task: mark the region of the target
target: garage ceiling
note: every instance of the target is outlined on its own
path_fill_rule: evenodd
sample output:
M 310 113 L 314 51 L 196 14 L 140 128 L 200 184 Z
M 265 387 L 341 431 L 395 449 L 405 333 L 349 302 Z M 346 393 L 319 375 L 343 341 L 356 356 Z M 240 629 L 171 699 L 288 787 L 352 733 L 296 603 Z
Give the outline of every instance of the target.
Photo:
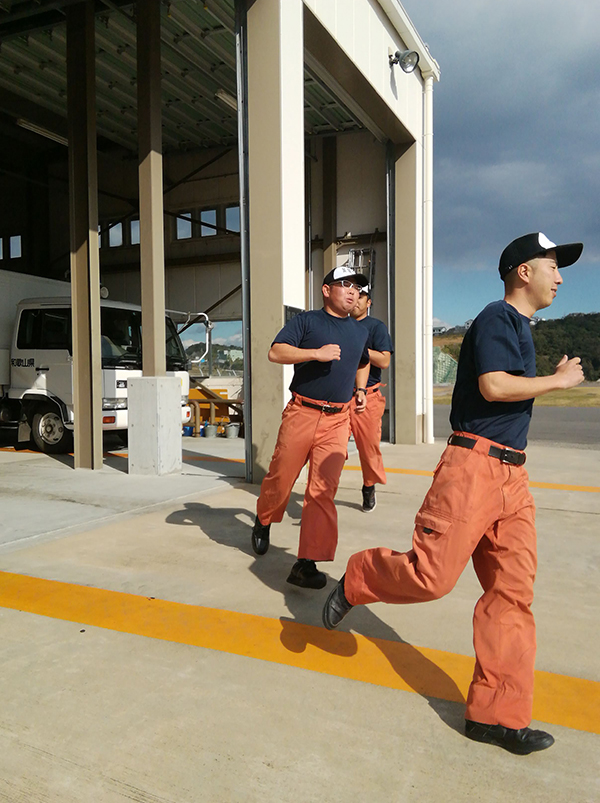
M 165 152 L 233 144 L 237 139 L 236 111 L 217 97 L 217 93 L 233 99 L 236 94 L 234 0 L 174 0 L 162 6 L 163 143 Z M 0 0 L 0 109 L 15 121 L 48 126 L 48 120 L 54 121 L 54 133 L 66 132 L 66 33 L 65 10 L 74 0 Z M 100 136 L 137 154 L 136 24 L 134 4 L 116 0 L 97 0 L 96 9 L 97 129 Z M 313 71 L 305 69 L 305 130 L 308 135 L 322 135 L 362 129 L 361 123 Z

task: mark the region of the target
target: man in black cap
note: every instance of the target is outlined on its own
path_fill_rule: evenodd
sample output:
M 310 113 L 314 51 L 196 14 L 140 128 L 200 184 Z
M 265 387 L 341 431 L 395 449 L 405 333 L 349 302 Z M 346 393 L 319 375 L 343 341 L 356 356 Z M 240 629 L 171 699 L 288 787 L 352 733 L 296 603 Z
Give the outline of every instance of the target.
M 369 355 L 366 346 L 368 332 L 349 315 L 358 300 L 360 289 L 368 283 L 367 277 L 348 267 L 342 266 L 329 271 L 322 284 L 323 308 L 300 313 L 287 323 L 274 339 L 268 357 L 271 362 L 294 365 L 294 375 L 290 387 L 292 398 L 284 410 L 276 445 L 267 476 L 262 483 L 252 535 L 252 548 L 257 555 L 264 555 L 269 547 L 271 522 L 281 522 L 293 487 L 303 466 L 310 462 L 301 523 L 298 558 L 286 581 L 300 587 L 317 589 L 325 586 L 327 578 L 316 566 L 316 560 L 334 560 L 338 536 L 334 499 L 342 469 L 347 456 L 347 445 L 350 432 L 349 409 L 352 403 L 359 412 L 366 408 L 366 385 L 369 373 Z
M 465 734 L 470 739 L 495 745 L 521 755 L 548 748 L 555 741 L 549 733 L 528 728 L 532 713 L 535 649 L 535 626 L 531 607 L 536 564 L 535 510 L 524 465 L 528 430 L 534 398 L 554 390 L 575 387 L 584 379 L 579 357 L 563 357 L 551 376 L 536 376 L 535 356 L 530 323 L 533 314 L 551 304 L 563 280 L 559 270 L 574 263 L 582 253 L 582 243 L 556 245 L 538 231 L 513 240 L 500 256 L 499 273 L 505 284 L 504 300 L 491 303 L 479 314 L 465 335 L 460 355 L 450 419 L 454 431 L 436 469 L 433 483 L 415 520 L 412 549 L 404 554 L 380 547 L 355 554 L 350 559 L 345 576 L 332 591 L 323 610 L 324 625 L 330 629 L 338 625 L 354 605 L 382 601 L 399 604 L 437 599 L 451 591 L 470 557 L 484 592 L 476 606 L 473 621 L 476 665 L 467 700 Z

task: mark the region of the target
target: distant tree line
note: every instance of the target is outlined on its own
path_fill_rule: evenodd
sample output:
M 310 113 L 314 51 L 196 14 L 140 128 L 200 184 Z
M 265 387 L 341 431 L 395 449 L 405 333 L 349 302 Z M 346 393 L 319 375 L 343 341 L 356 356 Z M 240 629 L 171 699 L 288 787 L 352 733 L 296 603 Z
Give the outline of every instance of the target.
M 239 357 L 234 360 L 231 359 L 230 351 L 239 352 L 240 346 L 233 344 L 229 345 L 212 343 L 211 346 L 211 357 L 213 365 L 226 365 L 226 367 L 236 370 L 243 370 L 243 358 Z M 201 341 L 190 345 L 184 350 L 189 359 L 197 359 L 203 355 L 205 348 L 205 342 Z M 203 361 L 208 363 L 208 353 Z
M 536 351 L 537 369 L 538 376 L 552 373 L 556 365 L 565 353 L 570 358 L 576 356 L 580 356 L 586 380 L 593 381 L 600 379 L 600 313 L 585 314 L 581 313 L 573 313 L 561 319 L 543 321 L 539 321 L 532 331 Z
M 191 359 L 196 359 L 201 356 L 204 352 L 205 348 L 205 342 L 198 342 L 188 346 L 185 350 L 186 355 Z
M 556 366 L 565 353 L 569 358 L 576 356 L 581 357 L 585 378 L 589 381 L 597 381 L 600 377 L 600 313 L 585 314 L 581 313 L 573 313 L 561 319 L 539 321 L 531 328 L 536 351 L 537 375 L 547 375 L 553 373 Z M 458 340 L 455 336 L 449 343 L 444 340 L 452 333 L 449 332 L 436 338 L 443 351 L 458 359 L 462 342 L 462 335 Z

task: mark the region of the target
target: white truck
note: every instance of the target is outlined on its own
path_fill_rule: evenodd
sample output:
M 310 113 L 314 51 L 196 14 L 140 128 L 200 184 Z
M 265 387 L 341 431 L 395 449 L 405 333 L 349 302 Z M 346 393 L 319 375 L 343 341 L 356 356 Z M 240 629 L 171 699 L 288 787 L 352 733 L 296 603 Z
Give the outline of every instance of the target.
M 46 453 L 62 453 L 72 450 L 74 425 L 73 402 L 71 315 L 70 283 L 8 271 L 0 270 L 0 427 L 18 430 L 19 442 L 31 439 L 37 448 Z M 142 376 L 141 337 L 141 308 L 134 305 L 101 299 L 102 406 L 102 428 L 106 431 L 116 431 L 125 441 L 128 427 L 127 394 L 127 379 Z M 191 413 L 188 403 L 189 385 L 188 360 L 173 320 L 167 314 L 166 321 L 167 375 L 179 377 L 181 382 L 181 404 L 182 424 L 189 423 Z

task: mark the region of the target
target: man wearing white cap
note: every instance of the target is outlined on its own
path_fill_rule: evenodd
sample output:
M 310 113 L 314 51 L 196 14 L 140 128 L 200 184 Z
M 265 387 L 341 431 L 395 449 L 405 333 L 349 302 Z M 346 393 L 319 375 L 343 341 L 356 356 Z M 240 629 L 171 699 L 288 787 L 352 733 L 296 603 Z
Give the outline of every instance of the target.
M 287 323 L 274 339 L 268 357 L 271 362 L 294 365 L 294 374 L 290 387 L 292 398 L 284 410 L 276 444 L 268 473 L 262 483 L 251 541 L 253 552 L 263 556 L 269 548 L 271 524 L 282 520 L 293 487 L 303 466 L 308 462 L 309 470 L 301 522 L 298 558 L 286 581 L 300 587 L 317 589 L 325 586 L 328 577 L 316 567 L 316 561 L 330 561 L 334 559 L 338 539 L 337 516 L 334 500 L 345 459 L 350 431 L 349 410 L 352 404 L 360 412 L 366 407 L 366 383 L 369 372 L 369 356 L 366 345 L 368 331 L 348 315 L 358 300 L 360 289 L 368 283 L 367 277 L 349 267 L 341 266 L 329 272 L 322 281 L 323 308 L 300 313 Z
M 359 298 L 350 315 L 368 330 L 367 348 L 369 352 L 370 364 L 369 378 L 366 385 L 367 401 L 367 408 L 359 413 L 351 405 L 350 410 L 351 429 L 359 454 L 363 479 L 362 494 L 362 510 L 368 513 L 374 511 L 376 504 L 375 483 L 386 484 L 387 480 L 380 447 L 383 414 L 385 410 L 386 400 L 380 389 L 382 385 L 381 378 L 382 369 L 388 368 L 393 350 L 390 336 L 387 328 L 383 322 L 369 314 L 372 303 L 370 284 L 361 289 Z
M 473 620 L 476 663 L 466 705 L 465 735 L 472 740 L 495 745 L 521 755 L 549 748 L 555 739 L 544 731 L 531 729 L 535 651 L 535 625 L 531 608 L 536 565 L 535 509 L 524 464 L 528 430 L 534 398 L 555 390 L 574 387 L 584 380 L 580 358 L 563 356 L 552 375 L 536 376 L 535 354 L 530 323 L 535 312 L 551 305 L 563 280 L 559 269 L 575 263 L 583 251 L 582 243 L 556 245 L 539 231 L 516 239 L 506 247 L 500 258 L 499 273 L 505 284 L 504 300 L 491 303 L 479 314 L 465 335 L 460 355 L 450 419 L 454 431 L 436 469 L 433 483 L 416 517 L 411 550 L 403 554 L 386 548 L 369 549 L 351 556 L 345 575 L 331 593 L 322 612 L 326 628 L 337 627 L 354 605 L 380 601 L 399 604 L 436 600 L 451 591 L 470 558 L 484 592 L 476 605 Z

